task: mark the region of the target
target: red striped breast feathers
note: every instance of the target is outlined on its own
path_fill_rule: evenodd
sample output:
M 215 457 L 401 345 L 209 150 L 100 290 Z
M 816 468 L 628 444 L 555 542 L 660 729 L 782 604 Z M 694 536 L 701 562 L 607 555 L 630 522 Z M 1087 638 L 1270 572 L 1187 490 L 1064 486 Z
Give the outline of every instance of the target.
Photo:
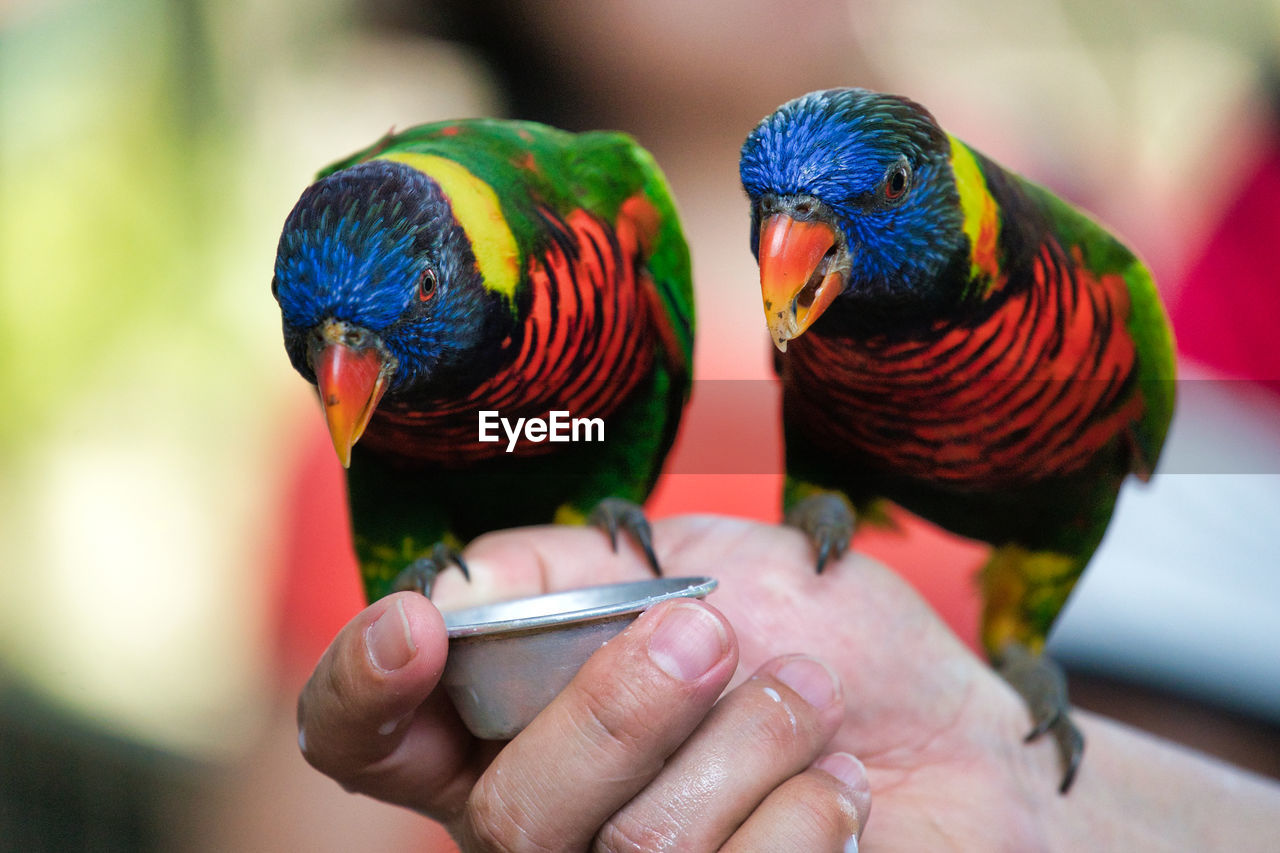
M 561 231 L 542 256 L 531 259 L 527 270 L 532 302 L 520 336 L 502 343 L 512 356 L 492 377 L 461 398 L 436 400 L 414 407 L 386 405 L 376 413 L 364 440 L 383 452 L 414 462 L 461 467 L 480 460 L 507 455 L 507 442 L 478 441 L 478 412 L 491 409 L 512 422 L 517 418 L 548 418 L 551 411 L 567 411 L 572 418 L 609 418 L 652 367 L 654 356 L 652 301 L 639 292 L 648 282 L 636 274 L 644 236 L 630 217 L 623 215 L 614 229 L 582 209 L 574 211 L 562 223 L 548 213 L 545 218 Z M 545 442 L 518 442 L 512 455 L 542 455 L 562 446 Z
M 1084 268 L 1078 249 L 1069 262 L 1052 243 L 1035 258 L 1033 285 L 1012 296 L 978 325 L 936 324 L 932 335 L 913 340 L 853 340 L 809 334 L 796 341 L 786 364 L 788 418 L 802 425 L 810 440 L 825 448 L 846 446 L 876 467 L 913 477 L 965 487 L 994 488 L 1019 484 L 1075 470 L 1142 416 L 1142 401 L 1135 386 L 1125 383 L 1135 369 L 1136 353 L 1125 327 L 1130 301 L 1124 279 L 1116 273 L 1095 277 Z

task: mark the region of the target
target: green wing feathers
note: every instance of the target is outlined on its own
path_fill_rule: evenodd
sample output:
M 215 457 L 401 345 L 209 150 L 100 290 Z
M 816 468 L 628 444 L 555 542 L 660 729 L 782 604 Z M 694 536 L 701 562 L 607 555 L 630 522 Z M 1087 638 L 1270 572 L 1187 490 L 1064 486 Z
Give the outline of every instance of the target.
M 1123 275 L 1130 291 L 1131 311 L 1126 325 L 1138 348 L 1138 382 L 1144 401 L 1144 415 L 1133 433 L 1138 457 L 1132 469 L 1145 481 L 1155 469 L 1172 418 L 1176 394 L 1175 348 L 1171 328 L 1149 271 L 1139 260 L 1135 259 Z
M 644 176 L 642 191 L 644 196 L 657 212 L 657 230 L 647 265 L 679 351 L 669 353 L 672 359 L 682 364 L 685 377 L 692 375 L 695 314 L 690 255 L 679 224 L 680 220 L 664 175 L 650 154 L 631 142 L 631 151 Z

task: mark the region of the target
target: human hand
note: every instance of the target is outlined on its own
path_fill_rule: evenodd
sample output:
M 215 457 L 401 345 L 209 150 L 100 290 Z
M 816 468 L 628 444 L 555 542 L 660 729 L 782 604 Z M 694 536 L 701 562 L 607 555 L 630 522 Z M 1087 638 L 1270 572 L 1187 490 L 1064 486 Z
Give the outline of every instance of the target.
M 868 843 L 890 849 L 992 849 L 994 838 L 1008 839 L 1009 849 L 1032 850 L 1044 837 L 1034 812 L 1056 808 L 1057 756 L 1047 744 L 1022 745 L 1030 723 L 1023 702 L 943 624 L 915 592 L 892 571 L 855 553 L 816 576 L 810 542 L 792 529 L 727 518 L 688 517 L 656 522 L 654 538 L 664 572 L 670 576 L 709 574 L 721 582 L 709 600 L 730 620 L 739 640 L 739 682 L 777 654 L 806 653 L 831 663 L 845 688 L 845 716 L 828 749 L 855 754 L 867 765 L 876 798 Z M 459 607 L 494 597 L 535 594 L 548 590 L 648 575 L 643 562 L 625 550 L 620 560 L 594 530 L 561 527 L 493 534 L 477 541 L 468 553 L 469 563 L 480 565 L 469 586 L 456 577 L 442 579 L 437 596 Z
M 1070 796 L 1057 795 L 1057 755 L 1051 743 L 1022 744 L 1030 720 L 1020 698 L 948 630 L 908 585 L 876 562 L 852 553 L 815 576 L 809 543 L 795 530 L 724 518 L 686 517 L 655 523 L 654 542 L 667 575 L 713 575 L 721 582 L 709 605 L 683 604 L 710 614 L 724 631 L 725 644 L 687 636 L 675 645 L 710 667 L 694 679 L 673 679 L 646 653 L 658 625 L 674 604 L 659 605 L 592 657 L 571 687 L 510 744 L 474 741 L 442 694 L 432 692 L 444 660 L 445 640 L 439 614 L 429 602 L 412 596 L 384 598 L 356 617 L 335 641 L 302 695 L 299 714 L 309 761 L 350 788 L 442 818 L 467 850 L 507 841 L 512 849 L 584 849 L 594 837 L 600 849 L 715 848 L 733 826 L 773 835 L 736 835 L 738 850 L 840 849 L 834 838 L 866 823 L 863 850 L 914 850 L 1221 849 L 1267 849 L 1280 800 L 1275 787 L 1085 713 L 1075 712 L 1090 747 Z M 559 527 L 505 531 L 480 538 L 466 552 L 472 584 L 446 573 L 436 585 L 436 600 L 449 607 L 648 575 L 643 558 L 626 550 L 615 556 L 597 530 Z M 823 659 L 837 673 L 842 699 L 818 709 L 782 684 L 779 656 L 798 652 Z M 400 668 L 373 665 L 369 641 L 379 649 L 385 636 L 367 627 L 393 611 L 402 638 L 406 623 L 417 649 Z M 818 753 L 841 755 L 825 767 L 850 771 L 848 786 L 807 765 Z M 875 795 L 875 814 L 867 824 L 867 779 Z M 779 710 L 796 715 L 796 727 L 779 725 Z M 817 825 L 822 842 L 795 834 Z M 732 691 L 717 705 L 712 704 L 726 682 Z
M 401 593 L 372 604 L 342 631 L 320 663 L 299 702 L 300 741 L 307 759 L 350 789 L 413 808 L 445 821 L 464 849 L 609 849 L 752 850 L 841 850 L 865 822 L 870 803 L 864 769 L 851 755 L 821 753 L 845 717 L 839 681 L 825 665 L 809 657 L 790 655 L 764 661 L 753 676 L 716 702 L 738 667 L 738 643 L 732 628 L 716 609 L 692 600 L 665 602 L 647 611 L 626 631 L 595 654 L 570 685 L 526 730 L 508 744 L 475 741 L 462 727 L 446 697 L 434 691 L 444 662 L 446 642 L 439 612 L 422 596 Z M 491 558 L 495 572 L 513 572 L 508 594 L 532 580 L 520 541 L 496 539 L 467 553 L 480 589 Z M 559 531 L 535 530 L 522 533 L 548 545 L 552 563 L 559 547 L 579 548 L 578 535 L 560 541 Z M 606 580 L 600 576 L 569 580 L 553 571 L 546 577 L 550 588 Z M 631 567 L 606 551 L 598 555 L 608 566 Z M 517 552 L 520 566 L 506 565 Z

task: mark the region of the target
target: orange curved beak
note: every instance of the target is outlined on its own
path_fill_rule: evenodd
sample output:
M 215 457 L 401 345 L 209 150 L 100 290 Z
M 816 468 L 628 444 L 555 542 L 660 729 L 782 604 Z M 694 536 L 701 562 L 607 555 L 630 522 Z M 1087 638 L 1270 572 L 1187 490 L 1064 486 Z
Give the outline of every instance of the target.
M 785 214 L 774 214 L 761 223 L 758 248 L 762 295 L 766 319 L 775 346 L 782 352 L 786 351 L 788 341 L 799 336 L 822 314 L 844 287 L 843 275 L 838 270 L 828 270 L 829 262 L 838 239 L 833 227 L 824 222 L 797 220 Z
M 320 396 L 334 448 L 343 467 L 349 468 L 352 448 L 361 436 L 386 389 L 386 378 L 389 371 L 384 370 L 384 359 L 376 347 L 354 349 L 342 343 L 328 342 L 314 355 L 313 364 Z

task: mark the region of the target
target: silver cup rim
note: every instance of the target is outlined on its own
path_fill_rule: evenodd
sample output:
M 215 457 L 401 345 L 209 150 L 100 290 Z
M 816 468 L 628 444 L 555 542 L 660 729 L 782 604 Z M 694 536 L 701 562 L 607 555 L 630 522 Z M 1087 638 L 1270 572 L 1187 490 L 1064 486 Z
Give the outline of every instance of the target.
M 443 612 L 448 638 L 477 637 L 527 631 L 553 629 L 642 611 L 662 601 L 680 597 L 703 598 L 717 587 L 719 581 L 705 576 L 691 577 L 663 577 L 578 588 Z

